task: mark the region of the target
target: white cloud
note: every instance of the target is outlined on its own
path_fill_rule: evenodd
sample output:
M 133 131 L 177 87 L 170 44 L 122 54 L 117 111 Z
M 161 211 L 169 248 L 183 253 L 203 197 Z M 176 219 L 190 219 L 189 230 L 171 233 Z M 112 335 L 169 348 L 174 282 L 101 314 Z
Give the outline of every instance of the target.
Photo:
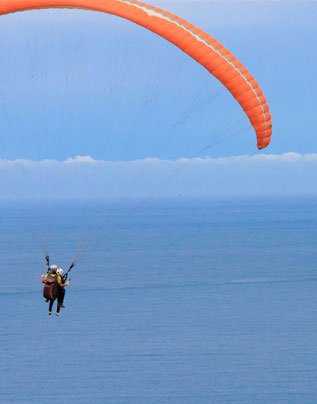
M 62 164 L 83 164 L 81 163 L 90 164 L 94 164 L 98 162 L 95 160 L 90 156 L 80 156 L 78 155 L 74 158 L 69 158 L 62 162 Z

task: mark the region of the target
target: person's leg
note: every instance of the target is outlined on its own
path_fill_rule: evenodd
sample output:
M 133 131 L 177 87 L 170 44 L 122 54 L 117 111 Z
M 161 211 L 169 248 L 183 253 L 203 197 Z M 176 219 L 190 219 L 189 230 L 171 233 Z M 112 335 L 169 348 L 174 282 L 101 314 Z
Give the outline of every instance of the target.
M 60 308 L 63 307 L 59 302 L 58 300 L 57 304 L 56 313 L 55 312 L 56 316 L 59 316 L 60 315 L 59 311 L 60 313 Z
M 64 308 L 63 304 L 64 298 L 66 292 L 64 288 L 59 288 L 58 295 L 57 300 L 58 298 L 58 306 Z
M 50 300 L 49 307 L 49 309 L 48 314 L 51 315 L 53 305 L 54 301 L 52 300 Z

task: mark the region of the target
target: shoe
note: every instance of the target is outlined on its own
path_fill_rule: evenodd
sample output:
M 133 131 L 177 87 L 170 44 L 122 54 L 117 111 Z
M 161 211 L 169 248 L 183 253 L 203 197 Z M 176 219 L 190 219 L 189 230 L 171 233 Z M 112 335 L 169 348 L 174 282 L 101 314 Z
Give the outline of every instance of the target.
M 50 311 L 49 310 L 48 315 L 51 315 L 53 313 Z
M 55 315 L 58 316 L 61 314 L 58 312 L 56 312 Z

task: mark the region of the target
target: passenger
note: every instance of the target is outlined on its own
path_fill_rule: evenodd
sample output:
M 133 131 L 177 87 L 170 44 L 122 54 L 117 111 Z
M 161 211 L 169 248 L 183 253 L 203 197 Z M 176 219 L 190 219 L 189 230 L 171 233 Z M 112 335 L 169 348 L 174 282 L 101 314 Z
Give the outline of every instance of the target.
M 64 272 L 62 268 L 58 268 L 57 270 L 57 274 L 61 279 L 61 283 L 58 283 L 57 298 L 58 303 L 57 306 L 56 315 L 59 315 L 60 308 L 65 308 L 65 306 L 63 304 L 64 299 L 66 291 L 65 290 L 65 286 L 67 286 L 70 284 L 71 280 L 71 277 L 68 282 L 64 283 L 66 279 L 67 278 L 63 276 L 64 274 Z
M 51 265 L 49 268 L 48 272 L 46 275 L 42 274 L 41 279 L 41 281 L 44 285 L 43 292 L 43 296 L 46 300 L 46 302 L 49 302 L 49 307 L 48 314 L 51 315 L 52 313 L 52 309 L 54 301 L 56 298 L 58 287 L 58 277 L 56 273 L 57 269 L 57 265 Z

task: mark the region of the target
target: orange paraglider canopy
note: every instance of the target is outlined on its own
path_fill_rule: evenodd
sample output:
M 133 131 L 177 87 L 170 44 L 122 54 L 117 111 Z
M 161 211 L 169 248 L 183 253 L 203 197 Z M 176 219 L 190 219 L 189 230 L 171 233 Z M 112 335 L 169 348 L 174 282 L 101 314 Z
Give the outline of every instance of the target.
M 244 66 L 224 47 L 220 43 L 203 31 L 184 20 L 168 12 L 135 0 L 1 0 L 0 15 L 26 10 L 52 8 L 77 8 L 98 11 L 119 16 L 142 26 L 163 37 L 185 52 L 203 66 L 225 86 L 239 103 L 248 117 L 256 133 L 258 149 L 262 149 L 269 145 L 272 132 L 272 124 L 270 112 L 265 98 L 257 82 Z

